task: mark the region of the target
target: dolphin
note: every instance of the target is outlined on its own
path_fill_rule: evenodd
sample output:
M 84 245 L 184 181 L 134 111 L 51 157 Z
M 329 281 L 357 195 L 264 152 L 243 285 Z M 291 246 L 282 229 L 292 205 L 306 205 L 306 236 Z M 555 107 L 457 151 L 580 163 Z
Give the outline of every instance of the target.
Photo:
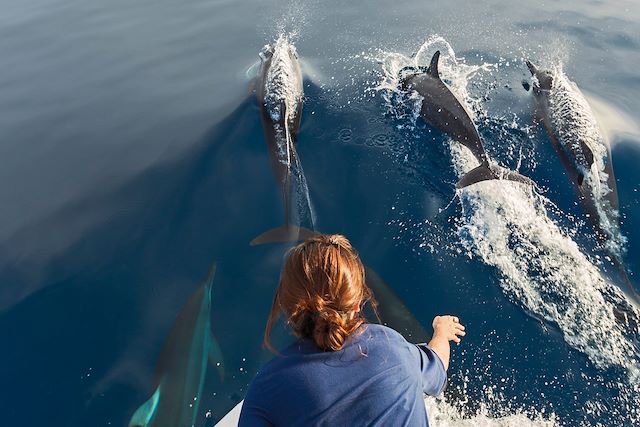
M 465 108 L 440 78 L 438 67 L 440 51 L 436 51 L 428 68 L 424 67 L 407 67 L 401 71 L 402 87 L 405 89 L 414 90 L 423 97 L 420 116 L 430 125 L 445 133 L 468 148 L 478 161 L 480 165 L 463 176 L 456 185 L 457 190 L 482 181 L 496 179 L 505 179 L 535 186 L 530 179 L 491 162 L 485 150 L 478 132 L 473 122 Z
M 412 313 L 390 286 L 371 268 L 365 265 L 365 282 L 372 291 L 378 303 L 377 312 L 380 321 L 384 324 L 389 326 L 403 335 L 408 341 L 412 342 L 423 343 L 428 342 L 430 335 Z
M 216 268 L 215 262 L 211 267 L 206 280 L 190 298 L 178 315 L 166 340 L 156 368 L 156 376 L 153 387 L 154 391 L 151 397 L 135 411 L 129 423 L 129 427 L 170 427 L 194 425 L 198 411 L 200 397 L 202 393 L 208 362 L 214 363 L 217 367 L 221 378 L 224 374 L 222 352 L 216 340 L 210 333 L 211 289 Z
M 597 239 L 604 247 L 625 283 L 625 293 L 635 301 L 636 306 L 640 306 L 640 296 L 630 282 L 621 258 L 624 239 L 619 230 L 619 201 L 610 148 L 608 141 L 602 134 L 587 100 L 575 83 L 568 79 L 562 70 L 541 70 L 528 59 L 526 63 L 533 78 L 532 86 L 536 107 L 535 119 L 542 122 L 551 142 L 573 185 L 583 209 L 593 227 Z
M 297 135 L 300 124 L 304 97 L 302 73 L 295 48 L 283 34 L 273 45 L 266 46 L 261 53 L 261 66 L 255 90 L 262 119 L 265 137 L 268 146 L 273 172 L 280 186 L 284 205 L 284 225 L 267 231 L 251 241 L 251 245 L 273 242 L 283 242 L 304 239 L 312 235 L 310 231 L 290 223 L 292 181 L 294 172 L 300 174 L 297 178 L 305 181 L 296 150 Z

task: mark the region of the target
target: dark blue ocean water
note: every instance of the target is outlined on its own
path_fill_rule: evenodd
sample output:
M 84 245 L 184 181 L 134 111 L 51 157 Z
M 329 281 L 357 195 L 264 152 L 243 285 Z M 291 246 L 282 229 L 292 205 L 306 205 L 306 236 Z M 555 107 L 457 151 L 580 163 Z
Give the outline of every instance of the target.
M 610 306 L 596 297 L 619 282 L 614 270 L 597 263 L 602 257 L 562 167 L 542 130 L 530 128 L 534 100 L 520 83 L 529 78 L 524 59 L 563 63 L 565 72 L 601 109 L 600 120 L 612 129 L 612 152 L 619 193 L 622 234 L 627 238 L 626 267 L 637 290 L 640 286 L 640 130 L 640 6 L 633 0 L 514 3 L 505 1 L 305 2 L 26 0 L 0 3 L 0 420 L 1 426 L 123 426 L 151 394 L 154 369 L 165 339 L 183 305 L 201 284 L 212 261 L 219 265 L 213 286 L 212 329 L 224 352 L 226 375 L 222 382 L 209 370 L 196 424 L 210 426 L 241 399 L 252 374 L 271 356 L 261 346 L 261 336 L 287 245 L 248 246 L 251 239 L 282 222 L 282 201 L 272 173 L 256 102 L 249 92 L 250 70 L 261 48 L 284 32 L 292 35 L 305 72 L 305 102 L 298 146 L 318 231 L 347 234 L 369 266 L 385 280 L 426 328 L 435 314 L 455 313 L 467 324 L 468 335 L 453 354 L 450 388 L 442 405 L 453 407 L 441 423 L 461 426 L 460 415 L 491 425 L 491 418 L 521 413 L 567 425 L 632 425 L 639 422 L 640 393 L 638 335 L 620 334 L 611 318 L 594 317 Z M 468 80 L 469 95 L 484 109 L 477 122 L 492 157 L 513 169 L 521 159 L 521 171 L 544 186 L 545 209 L 518 193 L 503 193 L 495 183 L 453 201 L 456 159 L 445 136 L 397 115 L 379 86 L 389 54 L 409 56 L 438 34 L 466 67 L 490 66 Z M 500 249 L 502 229 L 515 235 Z

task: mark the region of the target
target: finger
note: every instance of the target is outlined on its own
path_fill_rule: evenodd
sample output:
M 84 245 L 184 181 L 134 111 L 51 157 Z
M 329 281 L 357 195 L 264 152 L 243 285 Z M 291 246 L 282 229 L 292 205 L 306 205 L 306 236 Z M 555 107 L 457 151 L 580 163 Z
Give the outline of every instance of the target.
M 458 337 L 454 335 L 452 339 L 454 342 L 459 343 L 461 342 L 461 339 Z
M 462 330 L 462 331 L 466 330 L 465 326 L 461 324 L 455 324 L 454 327 L 457 330 Z
M 465 336 L 466 334 L 466 332 L 462 331 L 457 331 L 454 333 L 458 336 Z
M 459 318 L 455 316 L 452 316 L 452 319 L 454 323 L 459 323 Z

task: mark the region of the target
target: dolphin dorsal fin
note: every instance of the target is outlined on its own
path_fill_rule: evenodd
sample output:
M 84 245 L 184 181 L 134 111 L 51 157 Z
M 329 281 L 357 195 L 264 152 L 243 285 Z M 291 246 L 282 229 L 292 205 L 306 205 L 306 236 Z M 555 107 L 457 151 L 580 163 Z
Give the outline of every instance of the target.
M 431 62 L 427 71 L 427 75 L 428 74 L 433 77 L 439 79 L 440 77 L 439 78 L 438 64 L 440 55 L 440 51 L 439 50 L 434 53 L 434 54 L 431 60 Z

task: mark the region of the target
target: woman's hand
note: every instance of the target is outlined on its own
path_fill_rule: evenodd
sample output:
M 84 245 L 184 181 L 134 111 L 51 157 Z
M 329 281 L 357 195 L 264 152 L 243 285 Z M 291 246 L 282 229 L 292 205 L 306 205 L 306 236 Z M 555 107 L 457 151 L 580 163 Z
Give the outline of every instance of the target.
M 444 315 L 442 316 L 436 316 L 433 321 L 432 324 L 434 332 L 433 338 L 445 339 L 448 341 L 453 341 L 457 343 L 461 342 L 460 337 L 465 336 L 465 328 L 459 321 L 458 317 L 449 315 Z
M 459 321 L 458 317 L 447 315 L 436 316 L 432 323 L 434 333 L 432 338 L 428 345 L 440 358 L 446 371 L 448 369 L 450 356 L 450 347 L 449 342 L 453 341 L 457 343 L 461 341 L 460 337 L 466 335 L 464 326 Z

